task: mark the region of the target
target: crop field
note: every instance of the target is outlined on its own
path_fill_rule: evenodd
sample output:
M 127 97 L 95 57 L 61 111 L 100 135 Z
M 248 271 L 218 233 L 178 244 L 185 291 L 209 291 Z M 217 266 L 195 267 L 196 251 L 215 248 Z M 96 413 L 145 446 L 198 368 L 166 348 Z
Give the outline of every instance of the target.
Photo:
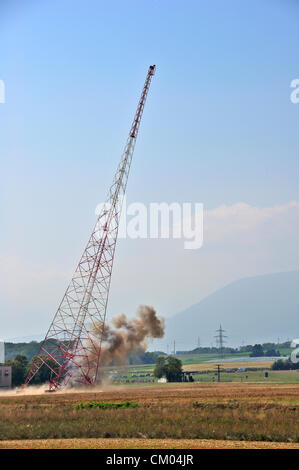
M 202 363 L 206 362 L 210 360 L 217 360 L 219 359 L 219 355 L 215 353 L 206 353 L 202 354 L 176 354 L 176 357 L 180 359 L 181 360 L 183 364 L 195 364 Z M 226 354 L 223 356 L 227 359 L 232 359 L 240 357 L 244 357 L 249 356 L 250 353 L 235 353 L 233 354 Z
M 101 447 L 129 448 L 158 446 L 157 448 L 180 448 L 183 442 L 187 448 L 235 447 L 270 448 L 299 447 L 299 386 L 295 384 L 268 384 L 255 383 L 199 383 L 115 385 L 100 389 L 59 392 L 47 394 L 40 390 L 28 389 L 25 395 L 9 393 L 0 395 L 0 447 L 47 447 L 47 441 L 52 448 L 57 441 L 57 447 Z M 116 403 L 133 402 L 134 406 L 115 406 Z M 89 406 L 88 404 L 98 402 L 101 406 Z
M 278 384 L 299 384 L 299 372 L 295 371 L 275 371 L 271 370 L 272 361 L 243 362 L 239 362 L 219 363 L 221 367 L 221 382 L 247 383 Z M 140 365 L 138 366 L 127 366 L 120 368 L 108 369 L 106 374 L 114 384 L 129 385 L 133 385 L 137 383 L 156 384 L 156 381 L 153 376 L 154 365 Z M 192 372 L 193 381 L 197 382 L 211 383 L 218 381 L 217 370 L 217 364 L 209 362 L 189 363 L 183 365 L 184 372 Z M 267 371 L 267 377 L 264 376 Z
M 221 382 L 227 383 L 229 382 L 255 384 L 253 383 L 266 384 L 298 384 L 299 387 L 299 372 L 294 370 L 292 371 L 277 371 L 267 370 L 267 366 L 261 369 L 263 370 L 246 368 L 246 371 L 242 372 L 238 372 L 238 370 L 229 372 L 223 371 L 220 376 L 221 378 Z M 218 380 L 218 377 L 216 373 L 216 368 L 212 369 L 212 371 L 210 366 L 207 370 L 203 369 L 197 374 L 193 374 L 194 380 L 200 382 L 214 382 Z M 195 370 L 190 366 L 185 366 L 183 370 Z M 264 373 L 267 372 L 268 376 L 266 378 Z
M 211 363 L 212 362 L 199 363 L 189 364 L 183 365 L 183 370 L 196 370 L 200 371 L 205 370 L 215 370 L 217 364 L 220 364 L 223 369 L 240 368 L 254 369 L 259 368 L 264 368 L 269 369 L 274 362 L 269 361 L 249 362 L 244 361 L 240 362 L 221 363 L 221 359 L 219 362 Z

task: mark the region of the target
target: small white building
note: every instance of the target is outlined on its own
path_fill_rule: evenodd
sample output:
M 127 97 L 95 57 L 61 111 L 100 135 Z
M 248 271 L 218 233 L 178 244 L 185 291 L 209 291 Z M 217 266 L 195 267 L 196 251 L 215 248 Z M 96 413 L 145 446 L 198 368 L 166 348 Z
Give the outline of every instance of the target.
M 12 385 L 12 367 L 10 366 L 0 366 L 0 391 L 10 389 Z
M 4 341 L 0 340 L 0 364 L 4 364 L 5 362 L 5 346 Z

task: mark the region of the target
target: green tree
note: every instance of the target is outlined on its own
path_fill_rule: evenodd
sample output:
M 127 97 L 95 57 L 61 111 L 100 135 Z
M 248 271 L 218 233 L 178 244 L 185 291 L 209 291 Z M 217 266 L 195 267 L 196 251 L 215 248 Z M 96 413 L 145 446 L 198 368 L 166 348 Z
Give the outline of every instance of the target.
M 146 352 L 142 349 L 141 348 L 137 348 L 129 355 L 128 360 L 129 364 L 154 364 L 159 356 L 163 355 L 167 356 L 162 352 L 157 352 L 159 351 L 151 352 Z
M 276 357 L 280 356 L 280 352 L 274 348 L 271 348 L 267 350 L 266 349 L 265 356 L 272 357 Z
M 42 365 L 36 374 L 33 378 L 31 382 L 33 384 L 42 384 L 48 382 L 50 379 L 52 374 L 53 374 L 51 370 L 52 369 L 53 371 L 57 371 L 59 366 L 58 365 L 55 361 L 48 356 L 45 355 L 41 358 L 47 363 Z M 33 357 L 31 362 L 28 367 L 28 372 L 30 369 L 32 364 L 35 359 L 35 357 Z M 39 358 L 36 362 L 36 364 L 39 364 L 43 361 Z M 47 364 L 52 368 L 48 369 L 50 368 L 45 365 Z
M 25 355 L 21 355 L 19 354 L 15 356 L 14 361 L 15 361 L 19 362 L 22 366 L 26 367 L 28 365 L 28 361 L 26 356 Z
M 21 355 L 17 355 L 14 360 L 7 360 L 5 364 L 12 367 L 12 385 L 13 387 L 22 385 L 24 383 L 26 375 L 28 362 L 26 356 Z
M 154 376 L 159 379 L 160 378 L 164 376 L 165 374 L 166 361 L 167 357 L 166 357 L 161 356 L 157 358 L 156 365 L 154 371 Z
M 160 378 L 165 376 L 168 382 L 182 382 L 182 362 L 177 358 L 173 356 L 169 356 L 165 357 L 161 356 L 163 357 L 158 357 L 154 371 L 154 377 Z
M 298 368 L 298 364 L 297 363 L 293 363 L 289 358 L 285 360 L 280 359 L 273 363 L 271 367 L 272 370 L 295 370 Z

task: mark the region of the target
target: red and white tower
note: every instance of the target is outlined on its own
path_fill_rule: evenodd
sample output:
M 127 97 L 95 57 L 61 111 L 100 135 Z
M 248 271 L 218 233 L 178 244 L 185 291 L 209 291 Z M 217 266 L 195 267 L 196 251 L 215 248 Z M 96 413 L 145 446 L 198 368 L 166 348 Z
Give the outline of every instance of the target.
M 101 345 L 106 316 L 106 312 L 114 257 L 123 197 L 125 193 L 132 158 L 145 103 L 152 78 L 156 68 L 153 64 L 149 69 L 126 145 L 111 186 L 109 190 L 107 199 L 99 216 L 83 254 L 55 315 L 40 349 L 26 378 L 24 386 L 30 382 L 41 367 L 47 367 L 51 370 L 50 389 L 56 389 L 69 383 L 94 384 L 97 378 L 101 352 Z M 99 324 L 101 326 L 99 335 Z

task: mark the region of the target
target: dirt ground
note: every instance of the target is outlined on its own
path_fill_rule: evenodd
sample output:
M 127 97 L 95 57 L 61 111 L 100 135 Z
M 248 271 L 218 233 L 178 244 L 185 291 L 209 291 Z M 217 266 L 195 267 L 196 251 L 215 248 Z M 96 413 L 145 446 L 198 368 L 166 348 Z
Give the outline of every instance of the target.
M 136 386 L 103 386 L 95 389 L 73 390 L 48 394 L 41 388 L 28 387 L 24 394 L 4 393 L 0 395 L 0 414 L 2 418 L 2 429 L 0 424 L 0 449 L 173 449 L 299 449 L 297 416 L 299 405 L 299 385 L 277 385 L 218 383 L 212 384 L 182 383 Z M 117 402 L 127 400 L 139 403 L 139 408 L 132 410 L 73 410 L 73 405 L 91 400 Z M 157 427 L 159 433 L 153 433 Z M 100 434 L 104 430 L 109 432 Z
M 299 403 L 299 386 L 296 384 L 253 384 L 231 383 L 174 383 L 176 384 L 166 383 L 167 384 L 144 385 L 118 385 L 98 386 L 94 388 L 80 389 L 71 389 L 49 394 L 44 392 L 46 386 L 32 386 L 25 389 L 20 394 L 14 391 L 2 392 L 0 395 L 0 403 L 8 405 L 11 404 L 61 404 L 74 403 L 89 400 L 105 400 L 109 401 L 118 400 L 136 400 L 141 403 L 151 401 L 171 401 L 181 403 L 191 399 L 196 399 L 202 401 L 224 401 L 233 400 L 249 402 L 295 402 Z

